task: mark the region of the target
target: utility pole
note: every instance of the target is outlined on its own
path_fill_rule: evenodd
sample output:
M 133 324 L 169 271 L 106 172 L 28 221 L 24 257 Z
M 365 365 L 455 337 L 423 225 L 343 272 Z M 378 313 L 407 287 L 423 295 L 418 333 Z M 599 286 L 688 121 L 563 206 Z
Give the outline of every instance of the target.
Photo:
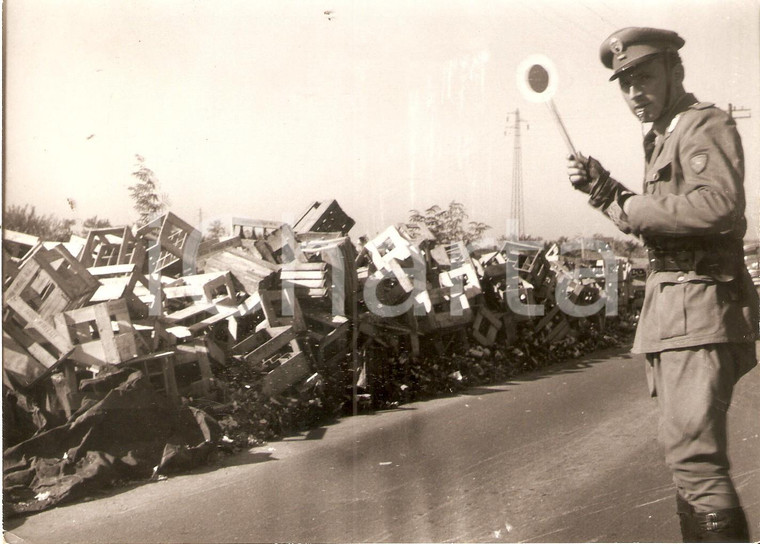
M 519 108 L 513 112 L 509 112 L 506 121 L 508 124 L 513 116 L 514 143 L 513 154 L 511 210 L 510 216 L 508 221 L 507 235 L 512 238 L 519 240 L 525 232 L 524 217 L 522 178 L 521 149 L 520 123 L 525 121 L 520 118 Z
M 734 107 L 730 102 L 728 105 L 728 112 L 729 116 L 733 119 L 744 119 L 751 118 L 751 109 L 742 107 L 738 108 Z

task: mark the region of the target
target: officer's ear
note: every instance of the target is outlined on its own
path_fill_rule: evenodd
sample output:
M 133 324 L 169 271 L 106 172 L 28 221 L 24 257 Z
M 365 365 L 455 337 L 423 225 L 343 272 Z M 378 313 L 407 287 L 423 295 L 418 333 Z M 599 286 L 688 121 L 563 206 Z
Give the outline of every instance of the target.
M 672 76 L 676 84 L 682 85 L 685 77 L 685 71 L 682 63 L 678 63 L 673 66 L 672 71 Z

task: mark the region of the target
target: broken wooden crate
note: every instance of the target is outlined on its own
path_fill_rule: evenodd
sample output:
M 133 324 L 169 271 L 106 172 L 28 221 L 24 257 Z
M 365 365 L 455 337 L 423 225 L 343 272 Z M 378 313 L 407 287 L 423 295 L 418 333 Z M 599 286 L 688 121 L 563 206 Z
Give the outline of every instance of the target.
M 138 346 L 138 338 L 132 324 L 125 299 L 118 299 L 60 313 L 55 318 L 56 328 L 74 348 L 68 357 L 81 364 L 98 367 L 110 364 L 116 365 L 139 355 Z

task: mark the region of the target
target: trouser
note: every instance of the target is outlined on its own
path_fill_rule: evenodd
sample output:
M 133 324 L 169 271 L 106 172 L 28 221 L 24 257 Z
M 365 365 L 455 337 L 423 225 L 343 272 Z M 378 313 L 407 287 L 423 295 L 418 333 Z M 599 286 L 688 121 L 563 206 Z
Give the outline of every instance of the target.
M 647 377 L 652 395 L 656 396 L 660 410 L 659 440 L 665 451 L 665 460 L 672 473 L 678 494 L 699 514 L 739 507 L 739 499 L 729 474 L 730 465 L 727 453 L 727 415 L 736 381 L 755 364 L 754 343 L 742 344 L 714 344 L 647 354 Z

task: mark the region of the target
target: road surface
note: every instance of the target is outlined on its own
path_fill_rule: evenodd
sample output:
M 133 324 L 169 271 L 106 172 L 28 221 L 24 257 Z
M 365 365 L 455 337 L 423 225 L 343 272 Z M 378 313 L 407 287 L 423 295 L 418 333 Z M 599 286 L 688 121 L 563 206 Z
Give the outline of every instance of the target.
M 218 465 L 163 481 L 123 489 L 92 501 L 61 507 L 26 518 L 6 520 L 7 541 L 36 543 L 97 542 L 446 542 L 678 542 L 680 535 L 674 511 L 674 492 L 656 440 L 657 417 L 655 401 L 647 396 L 642 357 L 627 355 L 624 350 L 610 350 L 503 384 L 473 389 L 459 396 L 410 404 L 392 411 L 347 418 L 328 426 L 220 460 Z M 760 537 L 760 369 L 740 381 L 730 415 L 731 454 L 735 480 L 750 518 L 752 538 Z

